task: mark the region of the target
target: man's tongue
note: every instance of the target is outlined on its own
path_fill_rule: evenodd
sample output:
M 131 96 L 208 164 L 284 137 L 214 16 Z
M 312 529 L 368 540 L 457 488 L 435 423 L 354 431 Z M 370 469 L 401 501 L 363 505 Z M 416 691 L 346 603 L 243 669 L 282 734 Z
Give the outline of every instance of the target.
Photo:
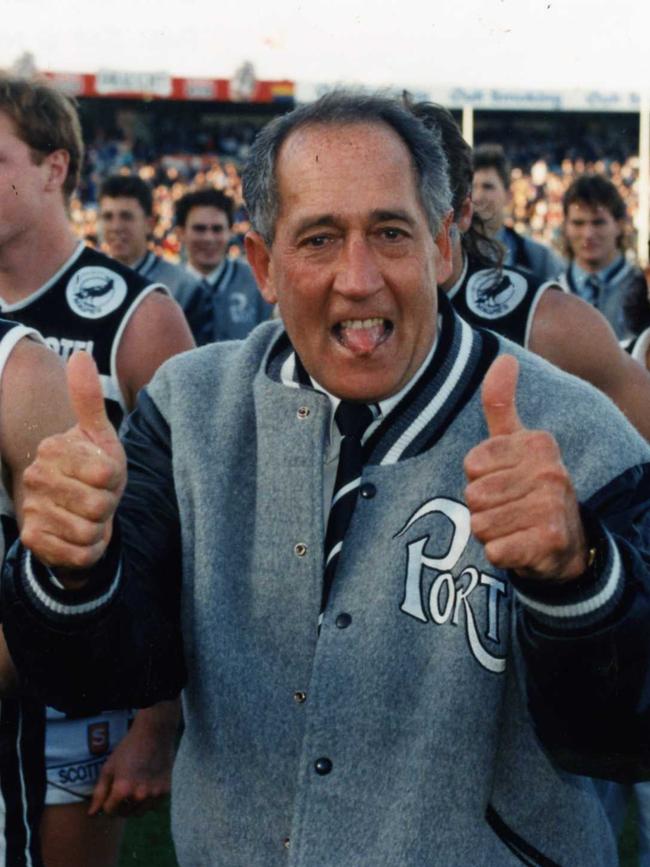
M 383 320 L 366 324 L 362 327 L 355 327 L 351 325 L 341 325 L 340 332 L 340 341 L 347 349 L 356 354 L 362 355 L 372 353 L 382 340 L 385 334 L 386 328 Z

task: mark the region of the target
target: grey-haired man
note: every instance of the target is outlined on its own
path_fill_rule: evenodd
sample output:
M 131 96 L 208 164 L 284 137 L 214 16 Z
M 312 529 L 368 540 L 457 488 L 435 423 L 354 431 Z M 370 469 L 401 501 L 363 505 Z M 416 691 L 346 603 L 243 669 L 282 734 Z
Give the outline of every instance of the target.
M 79 706 L 80 679 L 88 700 L 148 702 L 184 689 L 184 733 L 174 773 L 173 828 L 179 863 L 188 865 L 421 865 L 612 864 L 617 850 L 591 781 L 576 782 L 565 769 L 628 779 L 648 771 L 646 681 L 649 619 L 648 587 L 648 447 L 604 396 L 490 332 L 472 331 L 435 289 L 450 274 L 450 193 L 441 146 L 419 121 L 392 100 L 335 94 L 273 122 L 257 138 L 244 181 L 253 227 L 246 248 L 264 297 L 279 306 L 283 320 L 260 327 L 244 342 L 212 345 L 168 363 L 142 395 L 125 442 L 130 474 L 119 515 L 122 542 L 113 531 L 113 515 L 126 481 L 124 452 L 105 421 L 94 374 L 83 354 L 72 359 L 68 377 L 79 424 L 63 437 L 49 439 L 25 478 L 29 507 L 22 542 L 5 574 L 6 639 L 25 684 L 57 704 Z M 124 661 L 119 679 L 103 656 Z M 54 579 L 51 567 L 73 568 Z

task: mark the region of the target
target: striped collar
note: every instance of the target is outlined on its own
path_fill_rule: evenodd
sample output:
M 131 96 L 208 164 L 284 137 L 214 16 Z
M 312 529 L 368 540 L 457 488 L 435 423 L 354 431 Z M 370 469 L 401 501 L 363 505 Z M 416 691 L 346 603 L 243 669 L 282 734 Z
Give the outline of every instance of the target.
M 416 456 L 430 449 L 441 437 L 478 388 L 488 368 L 498 351 L 498 338 L 490 332 L 473 329 L 455 314 L 443 293 L 439 292 L 439 329 L 435 347 L 430 359 L 399 395 L 396 404 L 389 408 L 364 442 L 364 463 L 387 465 Z M 267 373 L 273 379 L 293 388 L 314 388 L 309 376 L 297 357 L 287 335 L 283 333 L 272 350 L 268 360 Z
M 567 272 L 567 280 L 572 290 L 579 295 L 589 279 L 594 278 L 603 286 L 610 284 L 615 283 L 617 278 L 623 276 L 629 266 L 624 256 L 620 255 L 614 261 L 604 268 L 595 272 L 589 272 L 579 266 L 575 260 L 572 261 Z
M 150 250 L 145 253 L 143 257 L 131 266 L 133 270 L 146 277 L 154 266 L 157 260 L 157 256 Z
M 192 275 L 197 277 L 198 279 L 207 283 L 214 289 L 218 289 L 223 280 L 226 271 L 230 270 L 229 265 L 231 261 L 227 255 L 226 255 L 213 271 L 206 275 L 200 272 L 188 263 L 186 267 Z

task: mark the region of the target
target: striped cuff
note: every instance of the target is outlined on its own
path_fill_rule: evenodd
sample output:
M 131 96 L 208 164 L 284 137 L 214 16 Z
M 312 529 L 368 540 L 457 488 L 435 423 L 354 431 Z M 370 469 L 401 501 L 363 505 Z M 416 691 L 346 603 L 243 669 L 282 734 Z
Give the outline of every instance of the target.
M 94 618 L 104 610 L 116 596 L 121 586 L 122 570 L 120 559 L 119 533 L 114 533 L 106 552 L 100 561 L 85 573 L 88 579 L 85 585 L 79 589 L 66 589 L 58 579 L 53 571 L 32 555 L 28 549 L 23 549 L 20 561 L 20 582 L 22 593 L 34 611 L 49 621 L 59 622 L 72 620 L 77 623 Z
M 625 581 L 620 554 L 617 545 L 607 531 L 602 528 L 596 561 L 591 569 L 588 581 L 580 579 L 549 587 L 545 582 L 522 581 L 514 577 L 513 584 L 519 601 L 537 621 L 546 625 L 556 631 L 569 632 L 589 627 L 606 619 L 616 608 L 621 598 Z

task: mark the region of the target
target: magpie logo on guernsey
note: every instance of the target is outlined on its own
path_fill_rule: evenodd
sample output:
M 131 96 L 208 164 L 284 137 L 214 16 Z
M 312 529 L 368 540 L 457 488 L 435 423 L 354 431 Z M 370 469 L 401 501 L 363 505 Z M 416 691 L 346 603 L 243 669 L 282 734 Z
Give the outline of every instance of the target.
M 489 319 L 499 318 L 509 313 L 519 305 L 526 295 L 528 284 L 524 276 L 503 268 L 495 282 L 495 270 L 488 269 L 479 271 L 472 275 L 467 283 L 466 300 L 469 309 L 477 316 Z
M 72 311 L 85 318 L 96 319 L 106 316 L 121 305 L 127 294 L 127 285 L 124 279 L 117 273 L 107 268 L 99 266 L 90 266 L 82 268 L 73 275 L 66 287 L 66 299 Z
M 443 515 L 451 525 L 451 540 L 446 551 L 434 554 L 429 549 L 433 534 L 423 535 L 408 543 L 404 595 L 400 610 L 419 621 L 430 622 L 438 627 L 447 626 L 458 627 L 463 615 L 468 645 L 476 661 L 490 673 L 504 673 L 506 665 L 506 659 L 490 651 L 490 643 L 496 648 L 500 645 L 500 601 L 508 595 L 508 586 L 504 581 L 471 565 L 465 567 L 459 575 L 453 574 L 471 537 L 469 509 L 463 504 L 441 496 L 426 502 L 415 511 L 394 538 L 402 536 L 418 522 L 433 515 Z M 485 623 L 478 623 L 474 607 L 486 612 Z

